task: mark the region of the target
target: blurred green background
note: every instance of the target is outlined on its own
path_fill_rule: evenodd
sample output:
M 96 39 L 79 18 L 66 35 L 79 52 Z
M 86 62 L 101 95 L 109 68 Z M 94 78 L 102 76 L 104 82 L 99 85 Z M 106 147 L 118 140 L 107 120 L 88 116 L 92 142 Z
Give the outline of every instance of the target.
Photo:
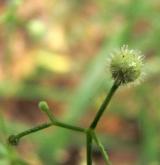
M 131 48 L 140 49 L 145 56 L 145 68 L 146 76 L 144 81 L 139 86 L 133 87 L 123 87 L 117 92 L 110 105 L 100 122 L 97 131 L 110 156 L 113 165 L 160 165 L 160 84 L 160 51 L 159 47 L 160 43 L 160 0 L 51 0 L 1 0 L 0 3 L 0 165 L 85 165 L 85 137 L 80 133 L 70 132 L 60 128 L 53 127 L 31 135 L 24 138 L 18 147 L 10 147 L 6 141 L 8 135 L 21 132 L 26 129 L 47 121 L 46 116 L 39 111 L 37 105 L 39 100 L 47 100 L 54 114 L 62 121 L 79 126 L 87 127 L 93 119 L 96 112 L 112 84 L 112 80 L 107 67 L 107 61 L 111 51 L 126 44 Z M 104 165 L 103 159 L 98 149 L 94 145 L 93 156 L 95 165 Z

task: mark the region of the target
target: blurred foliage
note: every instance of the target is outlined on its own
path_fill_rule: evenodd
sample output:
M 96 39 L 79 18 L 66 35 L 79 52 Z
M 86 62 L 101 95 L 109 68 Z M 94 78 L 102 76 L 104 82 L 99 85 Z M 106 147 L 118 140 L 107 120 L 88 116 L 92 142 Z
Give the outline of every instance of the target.
M 109 152 L 114 165 L 126 165 L 146 164 L 144 165 L 160 164 L 160 146 L 158 140 L 160 138 L 159 131 L 160 120 L 159 85 L 160 62 L 159 39 L 160 24 L 159 20 L 160 4 L 159 0 L 91 0 L 72 0 L 68 1 L 64 0 L 55 1 L 43 0 L 11 0 L 0 1 L 0 104 L 1 117 L 0 124 L 0 165 L 23 164 L 37 165 L 44 164 L 48 165 L 57 164 L 76 164 L 81 162 L 85 159 L 84 140 L 84 136 L 72 134 L 62 129 L 58 130 L 54 128 L 34 134 L 22 141 L 17 149 L 9 147 L 6 143 L 7 134 L 16 133 L 46 120 L 46 118 L 38 111 L 37 104 L 39 100 L 46 99 L 53 109 L 53 113 L 61 120 L 83 126 L 89 125 L 96 111 L 112 83 L 111 77 L 106 67 L 109 56 L 111 51 L 125 44 L 132 48 L 141 49 L 145 56 L 146 66 L 145 65 L 146 76 L 145 81 L 136 87 L 128 88 L 123 88 L 118 91 L 109 109 L 110 110 L 102 119 L 97 131 L 101 134 L 103 142 Z M 102 164 L 101 158 L 98 154 L 94 147 L 95 163 Z M 74 153 L 75 161 L 72 155 Z

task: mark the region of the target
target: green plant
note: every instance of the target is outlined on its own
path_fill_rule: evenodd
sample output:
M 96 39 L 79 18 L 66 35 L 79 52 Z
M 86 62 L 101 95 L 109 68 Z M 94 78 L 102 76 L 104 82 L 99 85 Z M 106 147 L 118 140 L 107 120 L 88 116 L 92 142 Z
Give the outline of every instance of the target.
M 110 61 L 110 71 L 114 80 L 114 82 L 108 94 L 104 100 L 97 113 L 94 119 L 88 128 L 83 128 L 66 124 L 57 120 L 53 114 L 52 114 L 48 105 L 45 101 L 41 101 L 39 104 L 39 109 L 47 115 L 50 121 L 49 123 L 45 123 L 43 124 L 27 130 L 18 134 L 9 136 L 8 140 L 10 144 L 15 145 L 17 145 L 20 139 L 25 136 L 27 135 L 38 131 L 49 127 L 54 125 L 56 126 L 63 127 L 63 128 L 75 131 L 84 133 L 86 136 L 87 161 L 87 165 L 91 165 L 92 163 L 92 145 L 93 139 L 99 148 L 104 158 L 106 165 L 111 165 L 111 163 L 109 159 L 109 157 L 104 147 L 97 136 L 95 130 L 98 123 L 105 110 L 109 104 L 112 98 L 112 97 L 116 91 L 120 86 L 125 85 L 129 83 L 133 83 L 137 81 L 141 80 L 144 74 L 143 69 L 143 57 L 139 51 L 134 50 L 130 50 L 129 51 L 128 46 L 121 46 L 123 47 L 119 50 L 113 53 L 113 54 Z

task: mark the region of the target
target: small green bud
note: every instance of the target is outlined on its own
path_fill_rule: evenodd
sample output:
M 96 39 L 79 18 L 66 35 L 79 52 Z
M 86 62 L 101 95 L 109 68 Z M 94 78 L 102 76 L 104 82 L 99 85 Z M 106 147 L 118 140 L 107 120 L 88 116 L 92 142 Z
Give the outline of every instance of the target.
M 46 101 L 40 101 L 38 107 L 39 105 L 39 107 L 43 112 L 47 112 L 49 109 L 49 107 Z
M 9 144 L 14 145 L 18 145 L 19 141 L 19 138 L 15 135 L 10 135 L 8 139 Z
M 129 47 L 124 45 L 124 46 L 121 47 L 121 49 L 113 54 L 110 64 L 110 69 L 113 79 L 122 85 L 142 79 L 143 71 L 143 57 L 139 51 L 135 50 L 130 50 L 127 48 Z

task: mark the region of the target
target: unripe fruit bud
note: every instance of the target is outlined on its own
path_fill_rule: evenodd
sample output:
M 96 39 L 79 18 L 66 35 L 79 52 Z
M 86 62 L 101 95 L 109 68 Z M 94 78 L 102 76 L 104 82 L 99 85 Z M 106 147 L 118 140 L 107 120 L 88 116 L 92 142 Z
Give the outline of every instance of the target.
M 49 109 L 49 107 L 47 103 L 48 102 L 43 101 L 39 102 L 39 105 L 38 105 L 40 109 L 44 112 L 47 112 Z
M 122 85 L 125 84 L 132 82 L 134 82 L 140 79 L 143 74 L 143 57 L 139 51 L 135 50 L 130 50 L 129 51 L 128 46 L 123 46 L 120 50 L 114 53 L 113 54 L 110 65 L 110 69 L 113 79 Z
M 18 145 L 19 141 L 19 138 L 15 135 L 10 135 L 8 139 L 9 144 L 14 145 Z

